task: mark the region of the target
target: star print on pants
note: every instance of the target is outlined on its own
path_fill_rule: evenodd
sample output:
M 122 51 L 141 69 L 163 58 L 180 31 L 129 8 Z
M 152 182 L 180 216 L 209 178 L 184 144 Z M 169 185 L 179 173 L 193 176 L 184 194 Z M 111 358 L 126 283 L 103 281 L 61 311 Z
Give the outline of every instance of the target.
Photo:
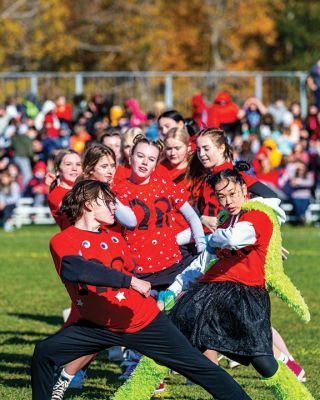
M 117 298 L 120 303 L 121 301 L 126 299 L 124 293 L 125 292 L 121 292 L 119 291 L 115 297 L 116 298 Z
M 83 302 L 81 299 L 77 299 L 77 306 L 78 306 L 82 307 L 84 303 Z

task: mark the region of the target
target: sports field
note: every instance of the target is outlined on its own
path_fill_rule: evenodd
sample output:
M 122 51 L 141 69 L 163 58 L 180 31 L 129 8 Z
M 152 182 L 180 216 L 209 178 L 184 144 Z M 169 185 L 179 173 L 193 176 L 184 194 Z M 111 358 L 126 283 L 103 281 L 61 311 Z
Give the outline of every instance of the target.
M 0 233 L 1 248 L 0 255 L 0 333 L 1 356 L 0 361 L 0 400 L 30 400 L 31 396 L 29 366 L 34 346 L 36 342 L 59 329 L 62 322 L 61 310 L 69 306 L 68 297 L 54 269 L 48 247 L 49 238 L 58 230 L 54 227 L 30 226 L 13 233 Z M 291 352 L 304 367 L 308 380 L 306 384 L 316 399 L 320 399 L 320 308 L 319 304 L 320 290 L 320 229 L 287 227 L 283 230 L 284 244 L 290 251 L 289 259 L 285 264 L 286 270 L 294 282 L 298 286 L 310 308 L 312 320 L 305 326 L 292 311 L 278 300 L 272 297 L 273 324 L 283 335 Z M 94 362 L 89 371 L 89 376 L 83 391 L 69 390 L 65 399 L 108 399 L 120 384 L 117 378 L 120 372 L 119 365 L 106 362 L 106 354 L 101 354 L 98 360 Z M 160 397 L 168 399 L 210 399 L 209 395 L 197 386 L 186 386 L 184 377 L 172 374 L 167 380 L 167 389 Z M 230 372 L 245 389 L 253 399 L 262 400 L 274 399 L 273 395 L 264 386 L 252 368 L 241 367 Z

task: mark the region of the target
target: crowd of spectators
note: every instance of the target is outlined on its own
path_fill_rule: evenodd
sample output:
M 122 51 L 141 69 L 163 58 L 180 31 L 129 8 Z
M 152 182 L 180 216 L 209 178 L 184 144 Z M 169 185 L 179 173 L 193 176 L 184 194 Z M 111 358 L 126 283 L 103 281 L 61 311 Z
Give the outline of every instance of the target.
M 87 101 L 84 96 L 76 96 L 72 104 L 63 96 L 40 103 L 31 95 L 20 103 L 14 98 L 9 98 L 0 109 L 0 221 L 6 232 L 13 229 L 12 213 L 20 196 L 33 197 L 35 205 L 46 205 L 48 192 L 48 187 L 45 182 L 46 173 L 53 171 L 53 158 L 60 149 L 71 148 L 82 154 L 91 141 L 99 141 L 111 147 L 119 161 L 123 156 L 121 150 L 121 138 L 127 127 L 140 127 L 148 138 L 153 140 L 161 136 L 157 124 L 157 116 L 165 110 L 163 102 L 155 103 L 152 110 L 141 110 L 138 101 L 132 98 L 123 105 L 110 104 L 102 95 L 97 94 Z M 211 126 L 224 128 L 234 149 L 234 157 L 251 163 L 252 171 L 259 179 L 274 189 L 282 200 L 292 203 L 298 222 L 304 223 L 306 210 L 312 198 L 317 199 L 317 188 L 320 182 L 320 110 L 313 104 L 309 106 L 306 118 L 302 118 L 300 104 L 278 99 L 268 106 L 252 96 L 239 105 L 234 103 L 230 94 L 225 92 L 219 92 L 215 97 L 211 104 L 207 104 L 202 95 L 197 95 L 192 98 L 190 115 L 184 115 L 194 119 L 200 128 Z

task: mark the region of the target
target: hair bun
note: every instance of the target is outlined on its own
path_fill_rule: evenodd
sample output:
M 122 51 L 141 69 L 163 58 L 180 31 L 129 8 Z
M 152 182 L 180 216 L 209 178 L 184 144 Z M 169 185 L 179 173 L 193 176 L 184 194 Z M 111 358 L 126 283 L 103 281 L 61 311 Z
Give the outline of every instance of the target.
M 249 171 L 251 167 L 250 163 L 247 162 L 242 160 L 240 160 L 235 162 L 235 169 L 237 169 L 239 171 Z
M 136 144 L 143 139 L 145 139 L 145 136 L 142 134 L 138 134 L 138 135 L 134 137 L 133 142 L 135 144 Z

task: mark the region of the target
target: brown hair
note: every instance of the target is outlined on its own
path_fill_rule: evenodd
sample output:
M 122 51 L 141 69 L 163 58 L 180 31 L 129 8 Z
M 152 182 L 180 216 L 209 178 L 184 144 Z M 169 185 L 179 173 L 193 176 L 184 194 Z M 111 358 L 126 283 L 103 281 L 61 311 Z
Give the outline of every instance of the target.
M 86 201 L 87 202 L 93 202 L 98 200 L 102 200 L 107 206 L 111 203 L 116 203 L 116 198 L 114 194 L 111 190 L 109 184 L 94 180 L 82 180 L 75 184 L 73 188 L 64 196 L 60 209 L 60 212 L 64 214 L 72 225 L 80 218 L 82 217 Z
M 116 159 L 114 151 L 109 147 L 102 144 L 92 144 L 86 151 L 84 155 L 82 164 L 83 168 L 83 173 L 78 177 L 77 182 L 84 179 L 91 179 L 91 173 L 96 165 L 103 156 L 108 156 L 112 158 L 116 165 Z
M 60 184 L 60 176 L 59 172 L 60 166 L 65 156 L 72 154 L 78 155 L 81 161 L 81 156 L 75 150 L 71 149 L 64 149 L 66 150 L 62 150 L 55 156 L 54 160 L 54 164 L 55 178 L 51 184 L 49 188 L 49 193 L 57 186 Z
M 193 155 L 190 161 L 188 169 L 186 176 L 190 188 L 191 194 L 198 185 L 207 175 L 208 171 L 203 165 L 199 159 L 196 151 Z M 210 128 L 206 128 L 199 131 L 197 138 L 204 136 L 209 136 L 213 143 L 218 147 L 225 146 L 224 155 L 225 161 L 233 161 L 233 155 L 231 146 L 229 145 L 227 137 L 225 133 L 222 129 Z
M 155 141 L 147 139 L 144 135 L 139 135 L 135 137 L 133 141 L 134 144 L 131 151 L 131 155 L 133 155 L 136 148 L 138 144 L 143 143 L 145 143 L 154 147 L 158 149 L 159 153 L 157 160 L 157 162 L 158 162 L 161 156 L 162 152 L 164 148 L 164 144 L 162 140 L 159 140 Z

